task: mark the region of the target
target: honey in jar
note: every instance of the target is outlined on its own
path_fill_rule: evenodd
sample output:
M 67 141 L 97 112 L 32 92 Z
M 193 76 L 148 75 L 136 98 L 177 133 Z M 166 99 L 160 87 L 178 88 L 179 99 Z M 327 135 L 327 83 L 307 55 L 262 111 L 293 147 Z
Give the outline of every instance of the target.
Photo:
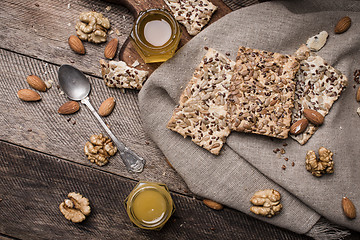
M 129 195 L 125 201 L 125 205 L 127 213 L 131 221 L 137 226 L 144 229 L 161 229 L 168 220 L 174 211 L 175 207 L 172 199 L 168 189 L 166 185 L 162 184 L 147 182 L 139 182 Z
M 133 45 L 139 54 L 146 63 L 163 62 L 171 58 L 175 53 L 179 43 L 181 35 L 181 30 L 176 20 L 167 10 L 159 9 L 150 9 L 140 13 L 136 20 L 130 36 Z

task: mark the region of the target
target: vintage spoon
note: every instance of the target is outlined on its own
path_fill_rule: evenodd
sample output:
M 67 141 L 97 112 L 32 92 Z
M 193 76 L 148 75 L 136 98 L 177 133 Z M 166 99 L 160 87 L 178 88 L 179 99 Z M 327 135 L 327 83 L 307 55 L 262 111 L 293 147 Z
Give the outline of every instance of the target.
M 62 65 L 60 68 L 58 73 L 59 83 L 62 89 L 67 95 L 71 100 L 78 101 L 87 106 L 100 123 L 107 133 L 115 143 L 119 151 L 121 157 L 128 171 L 137 173 L 142 172 L 145 164 L 145 160 L 137 155 L 116 138 L 98 114 L 94 108 L 91 104 L 88 96 L 91 90 L 91 86 L 89 81 L 82 72 L 75 68 L 69 65 Z

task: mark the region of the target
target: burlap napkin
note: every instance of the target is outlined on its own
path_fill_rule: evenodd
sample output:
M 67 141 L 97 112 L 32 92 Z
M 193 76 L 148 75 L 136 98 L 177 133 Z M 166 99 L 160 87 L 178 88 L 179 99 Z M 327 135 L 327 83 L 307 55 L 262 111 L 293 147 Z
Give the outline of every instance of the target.
M 268 2 L 255 5 L 235 11 L 208 27 L 178 51 L 175 57 L 163 64 L 152 74 L 139 94 L 139 100 L 144 129 L 157 144 L 177 171 L 184 179 L 191 191 L 200 196 L 214 200 L 258 218 L 249 211 L 251 205 L 249 200 L 255 191 L 267 188 L 274 188 L 282 194 L 283 211 L 279 215 L 270 219 L 259 218 L 275 225 L 300 233 L 306 233 L 315 225 L 321 215 L 333 222 L 360 232 L 360 217 L 350 221 L 342 213 L 341 198 L 346 195 L 360 209 L 360 146 L 359 117 L 355 111 L 360 105 L 355 100 L 355 91 L 353 77 L 353 72 L 360 67 L 360 1 L 308 1 Z M 166 126 L 179 99 L 181 93 L 205 53 L 204 46 L 212 47 L 223 53 L 231 53 L 230 58 L 234 60 L 239 46 L 243 46 L 287 54 L 291 54 L 310 37 L 324 30 L 330 34 L 327 44 L 318 54 L 336 68 L 345 73 L 349 80 L 349 86 L 334 105 L 322 126 L 309 141 L 306 145 L 302 146 L 290 138 L 285 140 L 277 140 L 253 134 L 231 133 L 219 156 L 215 156 L 174 132 L 168 130 Z M 317 150 L 322 146 L 334 151 L 335 173 L 317 178 L 305 170 L 305 155 L 308 150 Z M 352 26 L 345 34 L 334 35 L 334 27 L 339 19 L 348 15 L 352 20 Z M 283 148 L 284 143 L 288 144 L 285 148 L 286 152 L 281 158 L 272 151 L 277 148 Z M 282 165 L 286 165 L 286 169 L 282 170 Z M 285 162 L 284 157 L 290 159 Z

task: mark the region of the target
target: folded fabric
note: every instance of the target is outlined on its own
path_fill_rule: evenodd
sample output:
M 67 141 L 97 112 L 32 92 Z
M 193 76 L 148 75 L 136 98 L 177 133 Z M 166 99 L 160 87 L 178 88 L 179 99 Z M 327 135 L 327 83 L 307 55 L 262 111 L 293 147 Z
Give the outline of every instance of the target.
M 190 41 L 171 59 L 159 67 L 148 79 L 139 95 L 139 103 L 144 129 L 155 142 L 187 184 L 191 191 L 200 196 L 211 199 L 278 226 L 300 233 L 305 233 L 312 229 L 321 215 L 333 222 L 360 232 L 360 218 L 349 220 L 344 216 L 341 204 L 342 197 L 346 196 L 352 200 L 355 206 L 360 207 L 360 189 L 356 186 L 360 181 L 360 149 L 357 145 L 360 141 L 359 127 L 360 119 L 356 112 L 359 105 L 355 100 L 355 83 L 352 79 L 353 72 L 360 67 L 360 47 L 358 43 L 358 35 L 360 31 L 360 24 L 353 24 L 348 31 L 342 34 L 334 34 L 334 28 L 338 20 L 348 15 L 354 23 L 360 22 L 360 1 L 308 1 L 268 2 L 241 9 L 231 13 L 209 26 Z M 292 138 L 284 140 L 254 134 L 233 132 L 227 140 L 218 157 L 174 132 L 166 128 L 175 107 L 179 101 L 180 96 L 206 52 L 203 47 L 211 47 L 222 53 L 230 53 L 229 58 L 235 61 L 236 54 L 240 46 L 285 54 L 293 54 L 307 39 L 325 29 L 329 34 L 328 42 L 317 54 L 327 62 L 346 75 L 349 80 L 349 85 L 332 107 L 323 124 L 306 144 L 302 146 Z M 283 209 L 280 214 L 269 219 L 252 214 L 249 210 L 251 206 L 250 199 L 256 191 L 269 188 L 278 190 L 282 196 Z M 308 150 L 317 151 L 322 145 L 334 153 L 335 173 L 316 178 L 305 169 L 305 157 Z

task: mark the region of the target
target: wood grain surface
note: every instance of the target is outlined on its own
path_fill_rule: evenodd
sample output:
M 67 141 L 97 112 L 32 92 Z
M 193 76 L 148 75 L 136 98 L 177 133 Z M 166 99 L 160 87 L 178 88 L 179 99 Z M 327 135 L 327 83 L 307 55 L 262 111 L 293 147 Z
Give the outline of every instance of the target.
M 259 228 L 259 221 L 244 214 L 228 208 L 218 211 L 210 209 L 194 198 L 173 192 L 171 194 L 176 206 L 176 211 L 169 221 L 161 231 L 148 231 L 137 228 L 128 219 L 123 202 L 132 189 L 136 185 L 135 181 L 86 166 L 79 165 L 67 160 L 46 155 L 0 141 L 0 175 L 0 196 L 1 200 L 0 205 L 0 232 L 22 239 L 169 239 L 251 239 L 255 240 L 262 236 L 267 236 L 267 239 L 308 239 L 306 238 L 264 223 Z M 92 211 L 89 217 L 83 222 L 79 224 L 75 224 L 65 219 L 58 209 L 59 204 L 65 199 L 68 193 L 73 191 L 78 192 L 89 199 Z
M 95 10 L 104 14 L 112 22 L 112 31 L 109 38 L 118 38 L 120 46 L 125 42 L 133 23 L 133 14 L 123 6 L 98 0 L 38 0 L 34 1 L 18 0 L 3 0 L 0 10 L 0 19 L 3 25 L 0 35 L 0 160 L 0 229 L 0 239 L 166 239 L 307 239 L 307 238 L 262 222 L 240 212 L 227 208 L 219 212 L 214 211 L 204 206 L 201 201 L 195 198 L 179 175 L 167 164 L 164 156 L 143 130 L 138 106 L 137 91 L 128 90 L 124 93 L 118 89 L 107 88 L 100 76 L 99 59 L 103 58 L 104 44 L 84 43 L 87 52 L 84 56 L 75 54 L 68 46 L 67 40 L 70 35 L 75 34 L 74 26 L 81 12 Z M 96 109 L 102 101 L 112 96 L 117 100 L 114 112 L 104 119 L 116 136 L 138 154 L 148 161 L 143 173 L 139 174 L 127 173 L 119 156 L 115 155 L 105 167 L 99 167 L 89 162 L 83 152 L 84 144 L 92 134 L 105 132 L 87 108 L 81 105 L 80 112 L 67 116 L 59 115 L 56 110 L 68 100 L 58 87 L 57 72 L 61 64 L 70 64 L 85 72 L 92 85 L 90 100 Z M 161 231 L 143 231 L 131 225 L 122 205 L 125 197 L 135 185 L 138 180 L 161 182 L 167 184 L 171 191 L 177 207 L 175 214 Z M 74 224 L 66 220 L 58 210 L 58 205 L 70 191 L 79 191 L 90 199 L 93 211 L 88 220 L 81 224 Z M 53 87 L 46 92 L 40 94 L 43 100 L 31 103 L 19 100 L 16 95 L 19 89 L 30 88 L 26 81 L 26 77 L 31 74 L 37 75 L 44 80 L 54 80 Z M 239 1 L 225 0 L 234 9 L 254 4 L 256 0 Z

